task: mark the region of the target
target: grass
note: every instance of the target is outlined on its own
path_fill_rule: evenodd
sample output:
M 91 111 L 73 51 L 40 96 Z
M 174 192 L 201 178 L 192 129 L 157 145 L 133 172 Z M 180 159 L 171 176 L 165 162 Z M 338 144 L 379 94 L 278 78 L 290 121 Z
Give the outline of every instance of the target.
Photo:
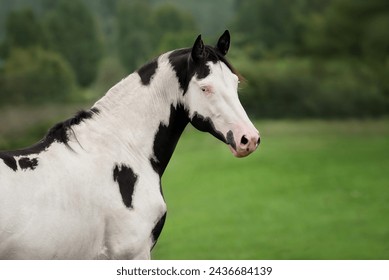
M 183 135 L 163 178 L 164 193 L 168 206 L 167 222 L 153 253 L 153 259 L 389 259 L 389 119 L 369 121 L 266 121 L 256 123 L 262 137 L 260 149 L 249 157 L 242 159 L 233 158 L 228 148 L 209 135 L 198 132 L 190 127 Z M 28 123 L 27 135 L 22 134 L 19 126 L 15 138 L 6 126 L 2 128 L 7 135 L 0 143 L 0 149 L 11 147 L 16 143 L 19 147 L 34 143 L 31 138 L 40 139 L 45 128 Z
M 389 259 L 389 177 L 388 173 L 389 159 L 389 120 L 375 121 L 349 121 L 335 122 L 313 121 L 275 121 L 259 122 L 257 126 L 263 135 L 260 149 L 248 158 L 234 159 L 228 149 L 208 135 L 202 134 L 191 129 L 184 134 L 163 179 L 164 192 L 168 207 L 168 216 L 166 224 L 153 254 L 154 259 Z

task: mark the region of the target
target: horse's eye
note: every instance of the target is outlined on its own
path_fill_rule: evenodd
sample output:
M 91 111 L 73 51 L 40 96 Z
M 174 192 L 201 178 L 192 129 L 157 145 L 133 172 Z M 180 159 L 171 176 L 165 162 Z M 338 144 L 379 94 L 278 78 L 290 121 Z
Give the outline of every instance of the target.
M 200 88 L 205 95 L 211 95 L 213 92 L 213 87 L 209 85 L 203 85 L 205 86 L 201 86 Z
M 200 86 L 201 91 L 206 95 L 210 95 L 213 94 L 213 87 L 210 85 L 204 85 Z

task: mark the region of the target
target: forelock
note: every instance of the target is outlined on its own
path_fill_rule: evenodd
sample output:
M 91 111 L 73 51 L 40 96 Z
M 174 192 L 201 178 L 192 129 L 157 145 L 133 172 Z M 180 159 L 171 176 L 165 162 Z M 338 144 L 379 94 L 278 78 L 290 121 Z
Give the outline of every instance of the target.
M 231 70 L 231 72 L 239 77 L 241 77 L 241 76 L 235 69 L 231 64 L 226 58 L 225 56 L 221 54 L 218 50 L 211 46 L 207 45 L 206 47 L 205 45 L 205 56 L 206 54 L 205 60 L 207 64 L 208 61 L 212 61 L 214 63 L 222 62 L 223 63 Z
M 225 64 L 230 70 L 240 78 L 242 77 L 233 67 L 225 57 L 218 50 L 211 46 L 206 45 L 203 59 L 199 61 L 195 62 L 191 59 L 191 48 L 181 49 L 173 51 L 169 54 L 169 61 L 172 67 L 175 72 L 181 88 L 185 94 L 188 88 L 190 80 L 195 76 L 199 79 L 202 79 L 206 77 L 210 74 L 210 69 L 208 65 L 208 62 L 216 63 L 221 62 Z

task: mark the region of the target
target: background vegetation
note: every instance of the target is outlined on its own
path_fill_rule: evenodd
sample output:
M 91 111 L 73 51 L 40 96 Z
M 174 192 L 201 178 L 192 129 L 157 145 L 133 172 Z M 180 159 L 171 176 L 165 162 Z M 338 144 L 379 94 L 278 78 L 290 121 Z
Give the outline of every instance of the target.
M 160 53 L 173 49 L 192 45 L 194 39 L 198 33 L 203 33 L 211 44 L 227 28 L 231 30 L 233 39 L 230 59 L 248 80 L 242 86 L 242 100 L 251 114 L 260 117 L 291 117 L 295 118 L 316 117 L 322 118 L 373 117 L 387 115 L 389 108 L 389 28 L 389 6 L 386 0 L 266 0 L 224 1 L 98 0 L 59 0 L 15 1 L 1 0 L 0 25 L 0 100 L 2 105 L 9 103 L 72 101 L 94 100 L 120 79 Z
M 198 34 L 202 33 L 207 44 L 213 44 L 226 28 L 232 32 L 232 45 L 228 58 L 245 78 L 240 90 L 240 97 L 251 118 L 256 118 L 262 141 L 260 150 L 248 158 L 240 160 L 232 158 L 225 146 L 208 135 L 201 134 L 189 128 L 184 135 L 163 179 L 165 195 L 169 209 L 167 223 L 153 255 L 158 259 L 389 259 L 389 228 L 386 221 L 389 214 L 389 177 L 386 171 L 389 157 L 389 78 L 389 5 L 387 0 L 152 0 L 0 0 L 0 150 L 15 149 L 30 145 L 40 139 L 54 123 L 68 117 L 81 108 L 87 108 L 119 80 L 159 54 L 177 48 L 190 47 Z

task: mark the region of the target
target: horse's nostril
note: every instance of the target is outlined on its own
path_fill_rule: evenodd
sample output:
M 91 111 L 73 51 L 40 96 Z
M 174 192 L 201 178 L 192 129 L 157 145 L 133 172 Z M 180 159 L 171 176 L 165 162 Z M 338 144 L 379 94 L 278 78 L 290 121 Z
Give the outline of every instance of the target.
M 259 145 L 261 141 L 260 137 L 259 136 L 257 143 L 257 145 Z
M 241 139 L 241 144 L 245 145 L 250 141 L 243 135 Z

